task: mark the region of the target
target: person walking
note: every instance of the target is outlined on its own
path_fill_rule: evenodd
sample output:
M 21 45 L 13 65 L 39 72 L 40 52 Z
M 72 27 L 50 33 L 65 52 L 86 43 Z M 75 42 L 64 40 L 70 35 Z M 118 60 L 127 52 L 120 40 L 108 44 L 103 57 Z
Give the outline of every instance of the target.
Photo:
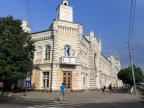
M 113 92 L 112 86 L 110 82 L 109 88 L 110 92 Z
M 12 84 L 11 89 L 12 94 L 14 91 L 15 84 Z
M 0 93 L 2 96 L 3 92 L 3 88 L 4 86 L 2 81 L 0 81 Z
M 104 93 L 106 88 L 105 86 L 105 84 L 102 90 Z
M 65 84 L 63 82 L 62 85 L 60 87 L 60 102 L 62 103 L 64 99 L 65 93 Z

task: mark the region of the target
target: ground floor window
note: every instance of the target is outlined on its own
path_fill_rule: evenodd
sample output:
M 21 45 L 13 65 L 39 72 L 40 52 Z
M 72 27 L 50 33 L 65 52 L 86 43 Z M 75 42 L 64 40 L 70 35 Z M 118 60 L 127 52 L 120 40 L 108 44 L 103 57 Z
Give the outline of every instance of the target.
M 45 88 L 49 87 L 49 72 L 43 72 L 43 87 Z

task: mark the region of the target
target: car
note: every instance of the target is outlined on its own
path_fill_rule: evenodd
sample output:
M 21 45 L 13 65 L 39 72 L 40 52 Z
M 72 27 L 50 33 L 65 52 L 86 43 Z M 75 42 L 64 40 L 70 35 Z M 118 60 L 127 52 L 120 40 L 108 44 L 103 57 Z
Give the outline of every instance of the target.
M 142 89 L 144 89 L 144 83 L 140 83 L 140 84 L 139 88 Z

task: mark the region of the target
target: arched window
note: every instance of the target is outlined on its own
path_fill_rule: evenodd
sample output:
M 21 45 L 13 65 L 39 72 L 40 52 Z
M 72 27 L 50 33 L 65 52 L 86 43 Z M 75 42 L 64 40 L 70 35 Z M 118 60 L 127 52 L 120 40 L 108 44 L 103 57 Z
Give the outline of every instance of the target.
M 95 52 L 94 57 L 94 65 L 96 69 L 97 58 L 97 54 Z
M 69 45 L 65 45 L 64 48 L 64 56 L 66 57 L 70 57 L 71 55 L 71 47 Z
M 46 45 L 45 50 L 45 59 L 48 59 L 49 61 L 50 57 L 50 48 L 51 50 L 50 45 Z
M 42 47 L 41 46 L 37 46 L 36 49 L 36 60 L 41 60 L 42 58 Z

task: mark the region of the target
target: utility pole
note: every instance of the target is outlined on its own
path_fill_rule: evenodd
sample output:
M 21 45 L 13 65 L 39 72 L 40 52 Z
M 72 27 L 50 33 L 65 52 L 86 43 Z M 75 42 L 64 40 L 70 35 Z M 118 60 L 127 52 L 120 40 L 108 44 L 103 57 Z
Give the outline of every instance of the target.
M 131 39 L 129 37 L 128 42 L 128 47 L 129 51 L 130 63 L 132 71 L 133 81 L 134 87 L 135 95 L 137 95 L 136 85 L 135 78 L 135 74 L 134 70 L 132 57 L 131 50 Z
M 133 30 L 134 20 L 135 14 L 136 0 L 131 0 L 130 14 L 129 27 L 128 41 L 128 48 L 129 52 L 130 64 L 132 72 L 133 81 L 134 87 L 135 95 L 137 95 L 136 85 L 135 78 L 135 74 L 134 70 L 132 57 L 131 50 L 132 50 L 131 47 L 131 42 Z

